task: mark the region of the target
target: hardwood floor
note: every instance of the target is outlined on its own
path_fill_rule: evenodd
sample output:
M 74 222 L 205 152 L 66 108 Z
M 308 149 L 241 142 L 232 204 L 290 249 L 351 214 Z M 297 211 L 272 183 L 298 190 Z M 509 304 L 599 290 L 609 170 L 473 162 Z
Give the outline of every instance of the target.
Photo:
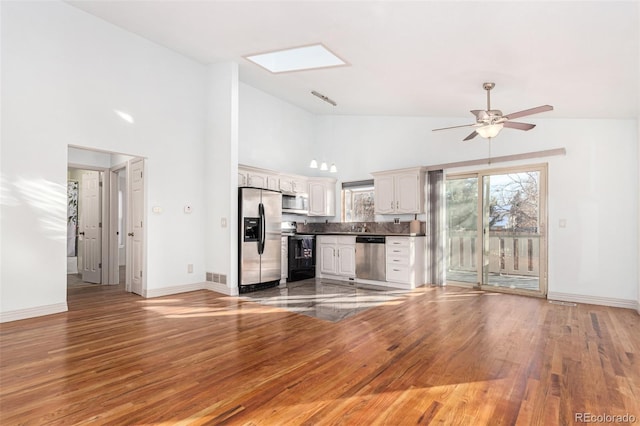
M 575 423 L 576 413 L 599 415 L 633 415 L 640 423 L 640 317 L 635 311 L 589 305 L 565 306 L 534 298 L 480 292 L 461 288 L 420 288 L 398 302 L 375 307 L 336 323 L 205 291 L 148 299 L 123 292 L 121 286 L 70 288 L 68 313 L 2 324 L 0 360 L 0 424 L 116 424 L 365 425 L 375 424 L 548 425 Z

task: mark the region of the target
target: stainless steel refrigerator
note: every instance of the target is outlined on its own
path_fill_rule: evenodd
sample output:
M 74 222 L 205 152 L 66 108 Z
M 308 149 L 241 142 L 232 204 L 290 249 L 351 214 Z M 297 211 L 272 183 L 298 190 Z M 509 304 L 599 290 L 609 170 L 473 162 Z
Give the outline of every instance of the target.
M 282 193 L 274 191 L 247 187 L 239 187 L 239 291 L 242 293 L 279 284 L 281 276 L 281 245 Z

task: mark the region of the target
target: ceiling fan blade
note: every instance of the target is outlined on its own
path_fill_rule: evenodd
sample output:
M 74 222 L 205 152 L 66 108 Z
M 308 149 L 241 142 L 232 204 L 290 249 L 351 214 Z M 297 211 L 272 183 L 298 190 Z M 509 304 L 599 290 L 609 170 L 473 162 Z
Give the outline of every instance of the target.
M 502 124 L 506 128 L 510 128 L 527 131 L 533 129 L 536 125 L 533 124 L 516 122 L 507 121 Z
M 434 129 L 431 131 L 436 131 L 452 129 L 466 127 L 470 127 L 475 125 L 473 124 L 468 124 L 466 125 L 454 126 L 450 127 Z
M 484 118 L 488 117 L 488 112 L 484 110 L 471 110 L 470 112 L 475 116 L 477 120 L 481 120 Z
M 474 131 L 465 138 L 464 137 L 463 141 L 467 141 L 472 139 L 476 137 L 479 134 L 475 131 Z
M 513 119 L 534 114 L 540 113 L 553 110 L 553 106 L 549 105 L 545 105 L 516 112 L 509 114 L 503 116 L 509 120 Z

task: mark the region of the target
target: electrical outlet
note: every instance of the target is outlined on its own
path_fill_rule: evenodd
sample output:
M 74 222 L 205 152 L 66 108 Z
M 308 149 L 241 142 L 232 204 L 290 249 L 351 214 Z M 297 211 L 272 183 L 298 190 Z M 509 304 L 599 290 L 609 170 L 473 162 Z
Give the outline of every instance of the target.
M 188 264 L 187 267 L 187 272 L 189 273 L 193 273 L 193 264 Z

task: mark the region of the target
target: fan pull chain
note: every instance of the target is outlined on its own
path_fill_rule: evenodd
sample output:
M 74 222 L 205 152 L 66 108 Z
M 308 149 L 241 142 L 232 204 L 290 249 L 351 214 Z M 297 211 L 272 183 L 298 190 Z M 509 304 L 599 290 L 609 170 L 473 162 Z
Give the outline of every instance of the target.
M 491 162 L 491 145 L 492 139 L 490 136 L 488 139 L 489 154 L 488 152 L 488 163 L 490 166 Z

